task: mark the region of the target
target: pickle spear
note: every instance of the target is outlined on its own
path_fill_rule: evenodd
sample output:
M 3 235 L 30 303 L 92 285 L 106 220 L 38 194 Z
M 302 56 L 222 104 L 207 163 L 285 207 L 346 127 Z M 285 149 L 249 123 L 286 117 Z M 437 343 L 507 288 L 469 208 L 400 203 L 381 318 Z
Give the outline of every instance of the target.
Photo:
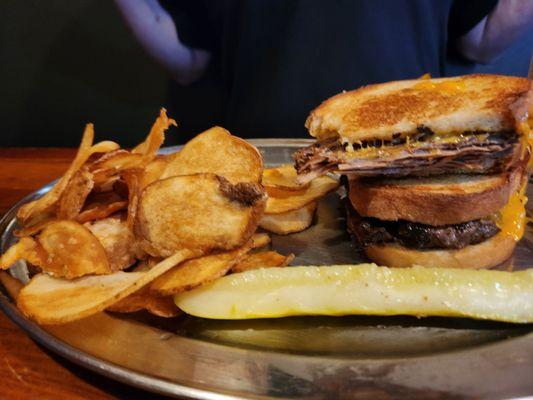
M 177 306 L 187 313 L 199 317 L 215 319 L 234 319 L 273 318 L 302 315 L 399 315 L 464 317 L 518 323 L 533 323 L 533 269 L 516 272 L 415 267 L 409 268 L 395 268 L 380 267 L 374 264 L 361 265 L 311 266 L 259 269 L 226 276 L 208 285 L 176 295 L 174 299 Z

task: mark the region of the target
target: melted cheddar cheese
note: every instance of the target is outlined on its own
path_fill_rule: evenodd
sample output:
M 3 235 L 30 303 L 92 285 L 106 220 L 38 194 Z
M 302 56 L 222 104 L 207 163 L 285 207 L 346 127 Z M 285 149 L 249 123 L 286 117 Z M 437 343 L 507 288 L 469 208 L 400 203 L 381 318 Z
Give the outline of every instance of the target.
M 429 80 L 425 79 L 420 79 L 422 81 L 413 86 L 413 89 L 438 91 L 438 92 L 446 94 L 457 94 L 465 90 L 465 85 L 463 81 L 458 79 L 451 80 L 440 82 L 433 82 Z
M 527 221 L 525 205 L 526 205 L 528 199 L 525 193 L 527 185 L 527 178 L 522 185 L 520 190 L 511 195 L 508 202 L 500 211 L 496 221 L 497 226 L 501 229 L 501 233 L 512 237 L 515 241 L 519 241 L 523 237 Z

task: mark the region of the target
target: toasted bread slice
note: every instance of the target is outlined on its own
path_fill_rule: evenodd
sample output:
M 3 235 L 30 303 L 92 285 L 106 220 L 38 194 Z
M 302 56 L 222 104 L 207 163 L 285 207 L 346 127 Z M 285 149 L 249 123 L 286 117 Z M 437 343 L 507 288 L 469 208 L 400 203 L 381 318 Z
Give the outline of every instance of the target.
M 508 202 L 510 195 L 518 189 L 523 177 L 523 168 L 518 168 L 513 171 L 496 175 L 449 175 L 419 178 L 350 180 L 349 187 L 349 198 L 356 211 L 363 217 L 372 217 L 390 221 L 405 220 L 435 226 L 455 224 L 486 217 L 498 211 Z
M 310 134 L 320 140 L 332 137 L 338 137 L 347 143 L 355 143 L 365 140 L 390 140 L 396 134 L 408 136 L 417 132 L 417 128 L 424 126 L 430 129 L 436 134 L 441 135 L 472 131 L 494 132 L 499 131 L 514 131 L 516 122 L 510 107 L 527 96 L 527 92 L 531 90 L 531 81 L 525 78 L 478 74 L 459 77 L 422 80 L 406 80 L 366 86 L 359 89 L 339 94 L 325 101 L 311 113 L 306 122 Z
M 467 246 L 461 249 L 447 250 L 423 250 L 411 249 L 395 244 L 371 245 L 365 248 L 365 252 L 370 259 L 378 264 L 390 267 L 406 268 L 418 265 L 426 267 L 443 268 L 457 268 L 480 269 L 491 268 L 504 262 L 510 258 L 516 245 L 516 241 L 510 236 L 504 233 L 500 233 L 478 244 Z

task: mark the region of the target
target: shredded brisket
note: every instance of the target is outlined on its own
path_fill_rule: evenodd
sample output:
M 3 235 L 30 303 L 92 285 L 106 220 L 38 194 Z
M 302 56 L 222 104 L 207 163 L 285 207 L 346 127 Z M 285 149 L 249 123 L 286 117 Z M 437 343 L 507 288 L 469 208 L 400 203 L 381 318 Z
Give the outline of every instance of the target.
M 316 143 L 300 150 L 294 154 L 295 166 L 303 180 L 310 180 L 315 177 L 334 170 L 351 176 L 381 176 L 398 177 L 410 175 L 415 176 L 423 176 L 450 173 L 498 173 L 506 170 L 515 164 L 518 159 L 520 146 L 517 135 L 510 132 L 487 133 L 479 132 L 466 132 L 462 134 L 463 139 L 455 142 L 437 141 L 431 141 L 432 133 L 426 128 L 420 128 L 418 134 L 410 139 L 411 143 L 416 142 L 416 146 L 402 146 L 405 142 L 405 138 L 394 138 L 390 141 L 379 141 L 363 142 L 354 147 L 354 152 L 348 152 L 338 139 L 330 139 Z M 357 157 L 357 150 L 367 147 L 395 149 L 398 151 L 384 153 L 384 156 L 366 157 Z M 480 138 L 480 133 L 485 136 Z

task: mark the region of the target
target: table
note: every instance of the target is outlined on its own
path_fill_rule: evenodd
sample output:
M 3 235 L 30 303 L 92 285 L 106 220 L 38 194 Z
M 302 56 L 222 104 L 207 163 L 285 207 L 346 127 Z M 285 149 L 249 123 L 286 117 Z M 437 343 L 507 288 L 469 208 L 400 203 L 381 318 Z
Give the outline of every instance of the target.
M 9 399 L 13 400 L 34 398 L 59 400 L 64 399 L 163 399 L 164 397 L 154 395 L 116 382 L 80 367 L 48 351 L 34 342 L 0 311 L 0 399 Z M 4 213 L 18 200 L 61 175 L 67 168 L 75 153 L 75 149 L 51 148 L 0 148 L 0 213 Z

